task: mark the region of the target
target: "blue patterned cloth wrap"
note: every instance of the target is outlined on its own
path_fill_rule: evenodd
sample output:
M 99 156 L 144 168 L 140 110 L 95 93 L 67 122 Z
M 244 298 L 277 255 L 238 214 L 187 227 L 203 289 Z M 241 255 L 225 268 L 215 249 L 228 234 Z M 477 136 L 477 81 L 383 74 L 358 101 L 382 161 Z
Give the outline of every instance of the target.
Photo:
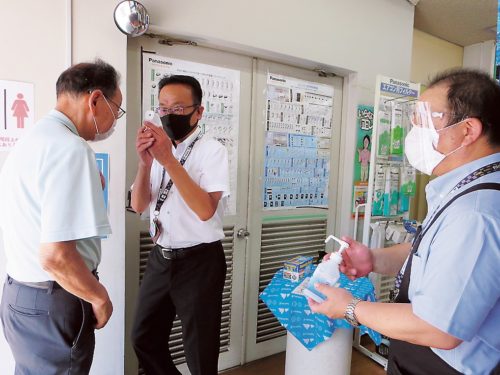
M 322 342 L 329 339 L 337 328 L 351 328 L 351 325 L 343 319 L 330 319 L 324 315 L 313 313 L 310 309 L 306 297 L 300 294 L 292 293 L 300 284 L 292 282 L 283 278 L 283 269 L 279 269 L 275 274 L 273 278 L 269 284 L 260 295 L 261 300 L 267 305 L 269 309 L 276 317 L 282 326 L 286 329 L 304 345 L 309 351 Z M 339 286 L 347 290 L 360 299 L 370 301 L 375 301 L 374 287 L 369 279 L 365 277 L 352 281 L 348 279 L 342 272 L 339 282 Z M 362 334 L 368 334 L 373 341 L 378 345 L 381 343 L 381 335 L 377 332 L 365 326 L 359 326 L 360 330 Z M 310 272 L 314 272 L 314 266 Z

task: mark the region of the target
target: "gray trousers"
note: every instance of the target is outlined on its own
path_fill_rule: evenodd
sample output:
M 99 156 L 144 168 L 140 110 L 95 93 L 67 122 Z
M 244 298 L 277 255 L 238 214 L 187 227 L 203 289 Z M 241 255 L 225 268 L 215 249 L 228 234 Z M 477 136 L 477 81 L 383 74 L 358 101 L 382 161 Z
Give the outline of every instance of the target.
M 50 287 L 44 289 L 25 286 L 8 276 L 4 285 L 0 311 L 4 334 L 13 354 L 15 361 L 15 375 L 59 375 L 88 374 L 92 363 L 95 342 L 94 329 L 95 320 L 91 305 L 66 291 L 54 282 Z

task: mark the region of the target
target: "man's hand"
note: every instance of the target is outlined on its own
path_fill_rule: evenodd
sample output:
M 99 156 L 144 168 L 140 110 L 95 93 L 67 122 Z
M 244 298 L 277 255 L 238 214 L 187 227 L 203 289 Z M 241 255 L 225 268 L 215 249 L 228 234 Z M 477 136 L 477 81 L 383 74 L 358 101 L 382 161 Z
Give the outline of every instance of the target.
M 92 307 L 95 318 L 96 318 L 95 329 L 100 329 L 104 327 L 106 325 L 110 318 L 112 314 L 113 310 L 113 306 L 108 296 L 108 299 L 101 304 L 92 304 Z
M 152 124 L 146 121 L 143 126 L 138 129 L 136 139 L 136 151 L 139 157 L 139 162 L 145 167 L 150 167 L 153 161 L 153 157 L 149 150 L 154 142 L 154 138 L 146 124 Z
M 346 308 L 353 298 L 353 295 L 344 289 L 329 286 L 325 284 L 315 284 L 314 287 L 328 298 L 324 302 L 320 303 L 308 298 L 308 302 L 312 312 L 324 314 L 332 319 L 343 319 Z
M 161 165 L 165 166 L 169 163 L 176 160 L 172 152 L 172 142 L 164 130 L 150 123 L 146 122 L 144 126 L 146 128 L 144 132 L 150 135 L 154 140 L 152 144 L 148 150 L 154 159 L 156 159 Z
M 98 329 L 104 327 L 112 314 L 113 308 L 107 292 L 105 288 L 94 276 L 88 269 L 82 257 L 77 251 L 75 241 L 63 241 L 65 242 L 42 243 L 40 246 L 40 262 L 44 270 L 51 275 L 56 282 L 67 291 L 72 294 L 91 304 L 96 320 L 95 328 Z
M 346 275 L 349 279 L 353 280 L 367 275 L 373 271 L 373 255 L 370 249 L 364 245 L 356 241 L 349 237 L 344 236 L 341 239 L 347 242 L 349 246 L 342 254 L 343 261 L 339 267 L 340 271 Z
M 105 189 L 106 185 L 105 177 L 103 175 L 101 171 L 99 171 L 100 178 L 103 191 Z

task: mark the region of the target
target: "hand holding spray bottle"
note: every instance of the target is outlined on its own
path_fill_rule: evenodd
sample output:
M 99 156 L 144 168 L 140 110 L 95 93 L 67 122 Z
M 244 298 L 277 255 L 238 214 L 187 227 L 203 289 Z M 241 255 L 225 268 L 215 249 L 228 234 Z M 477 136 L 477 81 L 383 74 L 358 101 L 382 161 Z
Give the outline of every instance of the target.
M 318 265 L 311 278 L 307 287 L 303 290 L 303 294 L 308 297 L 319 303 L 325 302 L 326 298 L 327 297 L 313 287 L 317 283 L 326 284 L 334 287 L 340 277 L 339 265 L 342 261 L 342 257 L 341 255 L 344 250 L 349 247 L 348 243 L 330 234 L 325 241 L 326 243 L 333 239 L 340 245 L 340 249 L 336 252 L 333 252 L 328 260 L 322 262 Z

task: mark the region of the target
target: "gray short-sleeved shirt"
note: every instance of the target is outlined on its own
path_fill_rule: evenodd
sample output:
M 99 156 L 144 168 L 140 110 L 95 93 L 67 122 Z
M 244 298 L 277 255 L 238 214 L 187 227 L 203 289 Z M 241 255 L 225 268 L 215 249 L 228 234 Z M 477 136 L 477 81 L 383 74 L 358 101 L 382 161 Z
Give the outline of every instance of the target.
M 67 116 L 56 110 L 52 110 L 49 114 L 35 124 L 19 142 L 9 155 L 0 174 L 0 225 L 2 229 L 7 260 L 6 272 L 16 280 L 34 282 L 52 279 L 41 267 L 39 259 L 39 244 L 76 240 L 76 247 L 90 270 L 97 268 L 101 258 L 101 250 L 100 237 L 111 233 L 103 197 L 101 184 L 94 153 L 85 140 L 78 135 L 76 128 Z

